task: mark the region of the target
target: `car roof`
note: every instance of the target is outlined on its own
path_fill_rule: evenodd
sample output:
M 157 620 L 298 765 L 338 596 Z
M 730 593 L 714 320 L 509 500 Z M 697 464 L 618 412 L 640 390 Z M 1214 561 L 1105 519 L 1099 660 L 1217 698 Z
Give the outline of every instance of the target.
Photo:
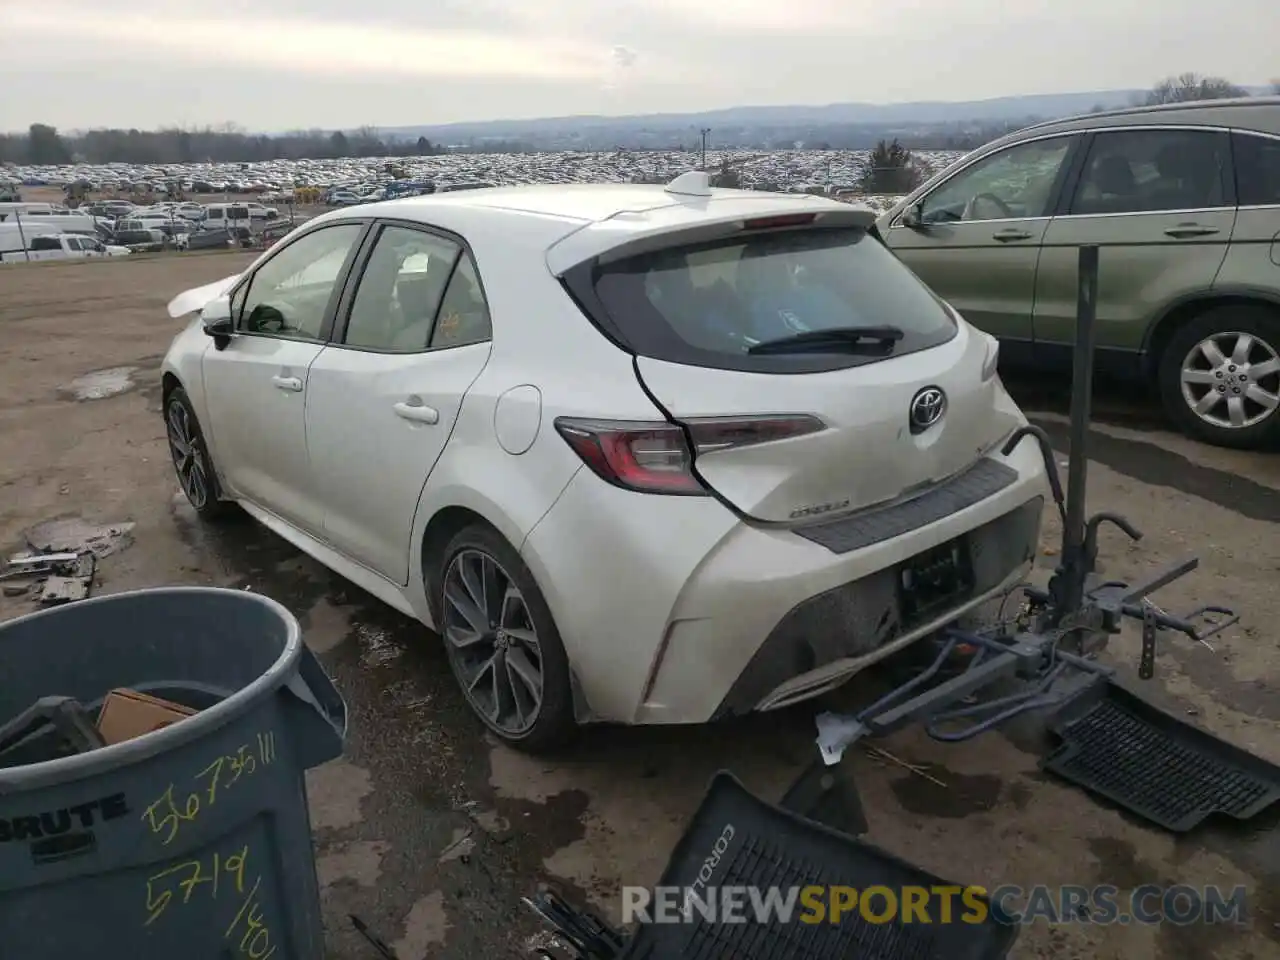
M 809 195 L 706 188 L 699 192 L 675 192 L 688 174 L 669 185 L 615 184 L 538 185 L 486 188 L 397 199 L 351 207 L 323 215 L 319 220 L 377 216 L 415 221 L 445 229 L 469 239 L 479 232 L 500 234 L 507 243 L 548 252 L 548 264 L 556 275 L 578 264 L 621 247 L 630 248 L 647 238 L 754 218 L 810 212 L 828 220 L 866 227 L 873 222 L 875 213 L 865 208 Z

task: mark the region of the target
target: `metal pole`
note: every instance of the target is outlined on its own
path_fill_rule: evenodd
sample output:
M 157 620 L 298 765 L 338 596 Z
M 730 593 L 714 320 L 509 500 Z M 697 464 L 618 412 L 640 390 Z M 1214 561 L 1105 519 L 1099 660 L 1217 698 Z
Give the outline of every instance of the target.
M 700 130 L 701 138 L 701 170 L 706 171 L 706 156 L 708 136 L 711 131 L 711 128 L 704 128 Z
M 17 225 L 20 242 L 23 247 L 24 257 L 27 262 L 30 262 L 30 253 L 25 235 L 25 232 L 22 226 L 21 213 L 19 209 L 15 207 L 14 212 L 15 224 Z
M 1076 331 L 1073 355 L 1073 371 L 1069 434 L 1070 451 L 1064 539 L 1064 565 L 1067 569 L 1084 570 L 1079 561 L 1083 552 L 1088 464 L 1088 440 L 1091 410 L 1094 357 L 1096 341 L 1096 319 L 1099 267 L 1099 248 L 1096 244 L 1079 247 Z M 1068 585 L 1065 609 L 1075 610 L 1083 599 L 1084 582 L 1073 582 Z

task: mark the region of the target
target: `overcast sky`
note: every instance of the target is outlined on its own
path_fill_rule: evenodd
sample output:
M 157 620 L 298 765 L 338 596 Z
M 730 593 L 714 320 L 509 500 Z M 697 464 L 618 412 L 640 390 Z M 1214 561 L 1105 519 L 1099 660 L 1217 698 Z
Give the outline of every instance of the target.
M 708 0 L 96 0 L 0 0 L 0 130 L 20 129 L 36 120 L 68 129 L 102 126 L 214 125 L 230 122 L 255 130 L 401 125 L 591 113 L 682 112 L 736 105 L 979 99 L 1004 95 L 1145 87 L 1171 73 L 1189 70 L 1226 76 L 1239 84 L 1259 84 L 1280 75 L 1280 0 Z

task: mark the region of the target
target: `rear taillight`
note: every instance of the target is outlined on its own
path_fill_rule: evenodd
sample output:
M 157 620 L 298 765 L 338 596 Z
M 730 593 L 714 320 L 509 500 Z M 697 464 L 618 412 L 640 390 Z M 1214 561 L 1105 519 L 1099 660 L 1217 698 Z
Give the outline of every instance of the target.
M 823 422 L 809 415 L 767 415 L 747 417 L 701 418 L 688 420 L 683 424 L 562 418 L 555 420 L 556 429 L 590 469 L 607 482 L 623 488 L 640 492 L 682 495 L 707 495 L 706 489 L 693 472 L 693 459 L 686 438 L 686 430 L 693 439 L 697 453 L 704 454 L 806 435 L 825 429 Z
M 607 421 L 567 418 L 558 418 L 555 422 L 557 431 L 592 470 L 605 481 L 623 488 L 642 492 L 684 495 L 706 495 L 706 490 L 691 473 L 692 459 L 681 428 L 673 424 L 626 421 Z

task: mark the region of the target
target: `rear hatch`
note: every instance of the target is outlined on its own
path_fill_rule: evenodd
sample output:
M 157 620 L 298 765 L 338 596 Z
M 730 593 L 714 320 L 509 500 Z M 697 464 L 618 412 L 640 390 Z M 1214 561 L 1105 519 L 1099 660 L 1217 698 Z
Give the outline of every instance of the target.
M 598 261 L 566 274 L 566 286 L 583 307 L 603 320 L 602 330 L 635 354 L 639 381 L 672 421 L 683 425 L 694 449 L 692 470 L 702 482 L 744 515 L 767 522 L 798 522 L 829 518 L 902 497 L 965 469 L 1017 425 L 1017 411 L 1004 399 L 995 368 L 995 340 L 967 326 L 863 227 L 820 227 L 793 216 L 741 222 L 720 237 L 684 245 L 674 233 L 671 245 L 609 262 Z

